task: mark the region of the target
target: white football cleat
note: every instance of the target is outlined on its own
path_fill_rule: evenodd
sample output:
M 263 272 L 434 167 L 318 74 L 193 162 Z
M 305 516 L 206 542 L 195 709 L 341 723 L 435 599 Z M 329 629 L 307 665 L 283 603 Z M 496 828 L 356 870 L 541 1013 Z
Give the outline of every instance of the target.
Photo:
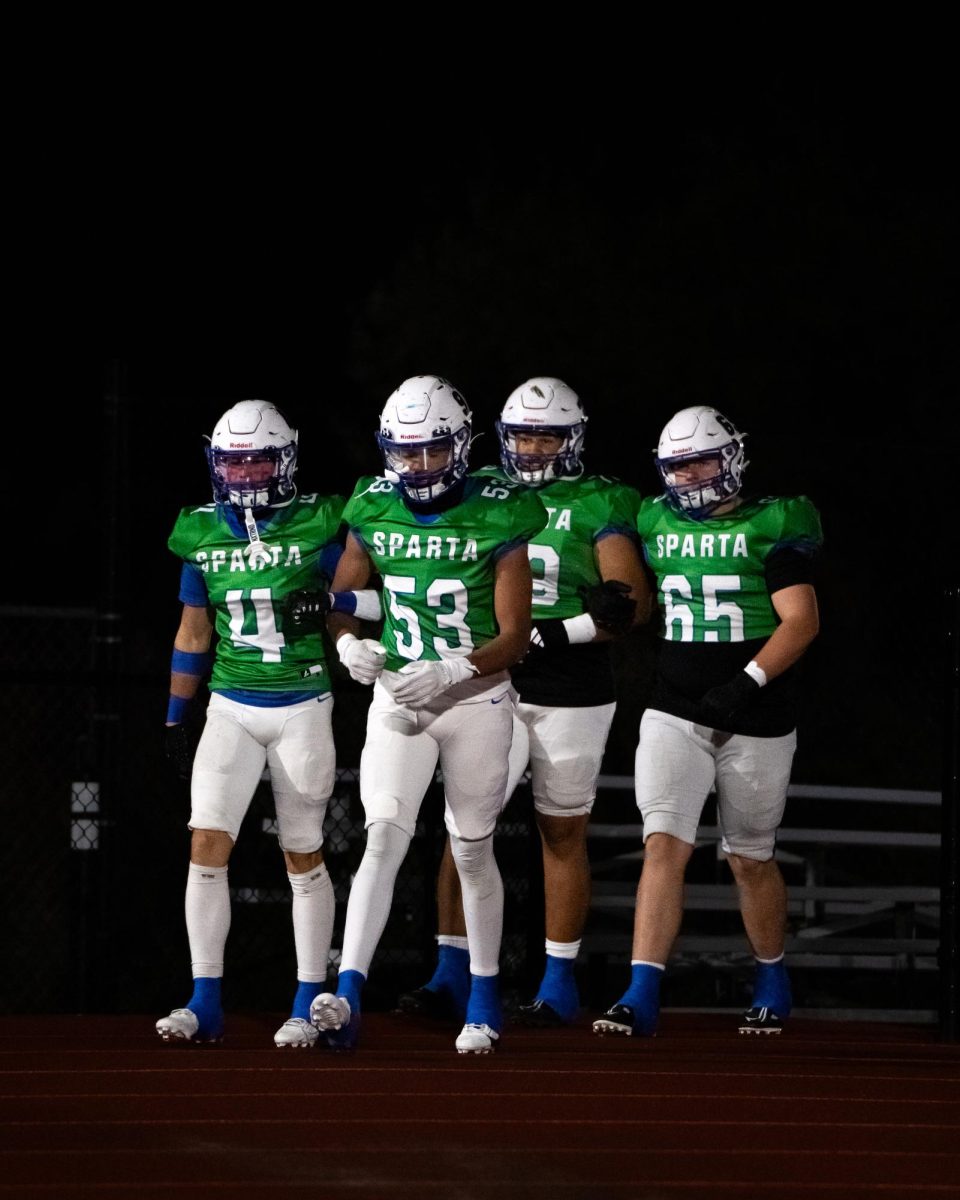
M 199 1030 L 199 1021 L 194 1012 L 186 1008 L 176 1008 L 168 1016 L 158 1020 L 155 1027 L 158 1034 L 165 1041 L 189 1041 L 193 1039 Z
M 351 1010 L 349 1002 L 344 997 L 340 997 L 330 993 L 321 993 L 312 1001 L 310 1009 L 310 1021 L 317 1030 L 325 1032 L 336 1031 L 346 1027 L 350 1023 Z
M 157 1021 L 155 1028 L 160 1037 L 166 1042 L 190 1042 L 194 1044 L 215 1044 L 223 1041 L 224 1025 L 222 1012 L 215 1013 L 206 1027 L 201 1027 L 200 1020 L 195 1012 L 187 1008 L 176 1008 L 168 1016 Z
M 277 1031 L 274 1036 L 275 1045 L 279 1048 L 312 1048 L 316 1043 L 319 1037 L 319 1031 L 306 1019 L 299 1017 L 291 1017 Z
M 492 1052 L 500 1035 L 488 1025 L 482 1024 L 466 1023 L 458 1036 L 455 1043 L 457 1051 L 462 1054 L 488 1054 Z

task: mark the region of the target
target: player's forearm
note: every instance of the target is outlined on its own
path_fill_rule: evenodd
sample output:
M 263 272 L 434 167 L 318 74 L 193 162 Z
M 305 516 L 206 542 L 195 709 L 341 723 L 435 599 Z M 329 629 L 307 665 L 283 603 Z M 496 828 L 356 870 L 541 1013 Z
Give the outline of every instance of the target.
M 501 630 L 497 637 L 471 653 L 467 658 L 477 669 L 480 675 L 489 675 L 510 668 L 520 660 L 529 648 L 530 626 L 529 623 L 507 631 Z
M 810 584 L 794 584 L 772 593 L 771 601 L 780 623 L 777 628 L 752 661 L 765 673 L 767 683 L 784 672 L 798 661 L 819 632 L 819 616 L 815 590 Z
M 354 617 L 341 612 L 331 612 L 327 619 L 327 628 L 331 639 L 335 645 L 342 634 L 348 633 L 358 637 L 361 629 L 360 621 Z
M 768 682 L 782 674 L 797 662 L 802 656 L 819 632 L 819 622 L 815 611 L 802 617 L 796 617 L 783 621 L 756 655 L 753 660 L 764 673 Z
M 196 650 L 186 650 L 175 642 L 171 663 L 171 672 L 167 717 L 166 724 L 178 724 L 183 720 L 190 702 L 194 699 L 201 683 L 210 666 L 209 637 L 205 648 Z M 201 646 L 201 640 L 194 643 Z

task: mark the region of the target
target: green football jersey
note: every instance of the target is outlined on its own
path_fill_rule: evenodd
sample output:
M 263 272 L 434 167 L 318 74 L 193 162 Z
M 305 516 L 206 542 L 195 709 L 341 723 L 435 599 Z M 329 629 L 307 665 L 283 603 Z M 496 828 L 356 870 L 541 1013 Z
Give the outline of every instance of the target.
M 635 538 L 636 522 L 641 499 L 639 492 L 617 480 L 601 475 L 588 475 L 573 479 L 561 479 L 531 490 L 539 497 L 547 513 L 547 524 L 527 547 L 533 575 L 533 620 L 552 618 L 565 619 L 585 611 L 578 589 L 601 581 L 594 554 L 595 543 L 606 533 L 617 532 Z M 490 467 L 476 473 L 480 476 L 508 480 L 500 468 Z
M 769 497 L 745 502 L 727 514 L 697 520 L 672 508 L 662 496 L 642 500 L 637 523 L 645 558 L 657 581 L 661 636 L 667 641 L 690 643 L 732 643 L 768 638 L 778 623 L 767 586 L 766 563 L 775 552 L 789 547 L 812 556 L 822 544 L 821 522 L 815 506 L 804 496 L 788 498 Z
M 284 630 L 282 605 L 286 595 L 299 588 L 317 588 L 322 550 L 337 539 L 344 503 L 343 497 L 306 494 L 257 523 L 262 540 L 271 552 L 271 561 L 252 563 L 244 552 L 249 545 L 247 535 L 233 532 L 221 506 L 213 504 L 181 510 L 167 543 L 172 552 L 201 571 L 214 617 L 217 642 L 210 690 L 329 691 L 330 682 L 321 632 L 300 633 Z
M 361 540 L 383 582 L 384 626 L 382 640 L 387 649 L 386 669 L 396 671 L 411 661 L 466 655 L 498 635 L 494 606 L 495 561 L 507 550 L 530 541 L 546 524 L 546 512 L 537 496 L 512 483 L 469 474 L 466 479 L 461 502 L 437 514 L 417 514 L 405 504 L 398 489 L 384 477 L 363 477 L 358 483 L 342 514 L 352 533 Z

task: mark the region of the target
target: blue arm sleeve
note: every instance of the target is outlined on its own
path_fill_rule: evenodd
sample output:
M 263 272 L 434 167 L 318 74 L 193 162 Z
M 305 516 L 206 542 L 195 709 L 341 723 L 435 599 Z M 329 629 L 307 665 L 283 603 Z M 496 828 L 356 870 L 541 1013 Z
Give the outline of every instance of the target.
M 338 563 L 343 552 L 343 546 L 337 542 L 332 542 L 322 549 L 319 562 L 319 569 L 322 575 L 329 581 L 333 580 Z

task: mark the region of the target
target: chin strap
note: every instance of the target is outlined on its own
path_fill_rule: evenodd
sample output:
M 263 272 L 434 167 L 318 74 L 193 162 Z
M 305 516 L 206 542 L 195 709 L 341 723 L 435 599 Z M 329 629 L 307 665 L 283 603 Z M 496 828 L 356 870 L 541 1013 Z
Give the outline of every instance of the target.
M 273 559 L 272 549 L 265 543 L 261 539 L 252 508 L 245 507 L 243 511 L 245 523 L 250 544 L 244 549 L 244 553 L 249 559 L 251 567 L 257 567 L 261 562 L 265 565 L 269 565 Z

